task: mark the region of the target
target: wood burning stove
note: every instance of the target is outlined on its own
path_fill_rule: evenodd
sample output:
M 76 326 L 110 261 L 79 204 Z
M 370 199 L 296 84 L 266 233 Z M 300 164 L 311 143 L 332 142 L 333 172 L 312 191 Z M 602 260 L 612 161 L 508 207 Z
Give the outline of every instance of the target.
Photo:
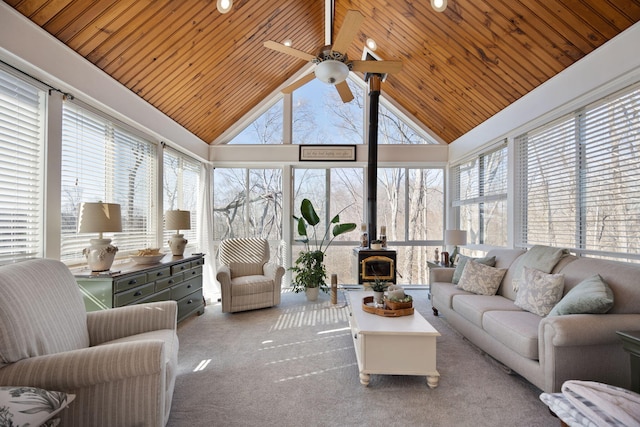
M 357 248 L 354 250 L 356 253 L 357 265 L 356 265 L 358 280 L 358 284 L 363 284 L 375 281 L 376 278 L 391 283 L 396 283 L 396 250 L 375 250 L 363 248 Z

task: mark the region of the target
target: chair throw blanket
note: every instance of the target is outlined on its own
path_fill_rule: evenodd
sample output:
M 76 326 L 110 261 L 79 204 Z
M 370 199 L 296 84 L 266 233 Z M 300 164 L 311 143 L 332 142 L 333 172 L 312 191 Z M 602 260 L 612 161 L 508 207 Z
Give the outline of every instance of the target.
M 587 381 L 569 380 L 562 384 L 562 393 L 542 393 L 540 397 L 558 417 L 570 426 L 615 426 L 636 427 L 640 426 L 640 394 L 621 388 L 601 383 Z

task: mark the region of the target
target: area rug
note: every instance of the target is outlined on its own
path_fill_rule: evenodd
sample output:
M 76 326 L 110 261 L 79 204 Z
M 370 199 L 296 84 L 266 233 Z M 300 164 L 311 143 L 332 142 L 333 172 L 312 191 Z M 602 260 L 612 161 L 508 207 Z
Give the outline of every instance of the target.
M 372 375 L 368 388 L 360 384 L 356 359 L 348 324 L 348 312 L 344 294 L 340 293 L 338 303 L 332 306 L 327 295 L 322 295 L 317 302 L 307 302 L 303 294 L 283 293 L 281 305 L 271 308 L 223 315 L 220 305 L 208 305 L 204 315 L 190 318 L 179 325 L 178 333 L 180 341 L 179 369 L 168 426 L 386 426 L 418 425 L 423 426 L 547 426 L 560 424 L 539 399 L 540 391 L 519 376 L 510 374 L 454 331 L 442 317 L 433 317 L 426 291 L 412 290 L 416 308 L 441 334 L 437 341 L 437 367 L 441 377 L 437 388 L 429 389 L 423 376 Z

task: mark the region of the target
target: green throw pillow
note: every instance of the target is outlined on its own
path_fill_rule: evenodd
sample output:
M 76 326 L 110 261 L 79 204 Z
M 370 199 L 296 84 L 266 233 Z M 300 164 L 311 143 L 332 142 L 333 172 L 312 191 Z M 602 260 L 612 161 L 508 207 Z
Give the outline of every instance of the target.
M 491 267 L 495 267 L 495 256 L 490 257 L 478 258 L 474 258 L 462 255 L 460 255 L 459 258 L 458 263 L 454 272 L 452 280 L 452 284 L 458 284 L 462 275 L 465 266 L 468 260 L 472 259 L 477 262 Z
M 571 314 L 604 314 L 612 308 L 614 303 L 613 292 L 600 275 L 597 274 L 582 281 L 568 292 L 554 307 L 548 315 L 553 316 Z

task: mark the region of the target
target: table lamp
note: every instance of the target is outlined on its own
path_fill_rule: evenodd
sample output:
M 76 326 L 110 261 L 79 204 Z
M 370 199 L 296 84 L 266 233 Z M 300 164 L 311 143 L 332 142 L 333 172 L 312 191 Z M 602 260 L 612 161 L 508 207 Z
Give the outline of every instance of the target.
M 170 230 L 177 230 L 168 242 L 168 244 L 174 256 L 183 256 L 185 248 L 188 242 L 188 240 L 184 238 L 183 234 L 180 234 L 180 230 L 190 230 L 190 211 L 180 210 L 170 210 L 165 212 L 165 229 Z
M 445 230 L 445 235 L 444 242 L 446 246 L 454 246 L 454 249 L 449 258 L 449 265 L 452 266 L 454 265 L 455 259 L 458 254 L 458 245 L 466 245 L 467 241 L 467 230 L 459 230 L 453 229 L 451 230 Z
M 79 212 L 78 227 L 78 233 L 99 233 L 98 239 L 90 239 L 90 246 L 84 249 L 83 252 L 92 271 L 97 272 L 110 270 L 114 260 L 118 248 L 111 245 L 111 239 L 103 238 L 103 232 L 122 232 L 120 204 L 104 203 L 100 201 L 98 202 L 89 202 L 81 203 Z

